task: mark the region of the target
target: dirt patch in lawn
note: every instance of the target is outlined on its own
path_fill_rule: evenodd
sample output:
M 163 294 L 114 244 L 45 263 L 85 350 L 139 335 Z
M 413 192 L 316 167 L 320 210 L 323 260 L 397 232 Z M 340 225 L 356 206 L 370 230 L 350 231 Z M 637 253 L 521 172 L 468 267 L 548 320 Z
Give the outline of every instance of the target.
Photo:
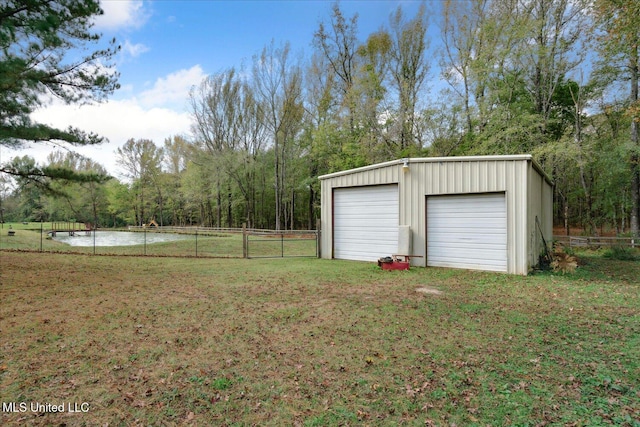
M 443 292 L 437 289 L 429 287 L 423 287 L 425 286 L 416 288 L 416 292 L 428 295 L 441 295 Z

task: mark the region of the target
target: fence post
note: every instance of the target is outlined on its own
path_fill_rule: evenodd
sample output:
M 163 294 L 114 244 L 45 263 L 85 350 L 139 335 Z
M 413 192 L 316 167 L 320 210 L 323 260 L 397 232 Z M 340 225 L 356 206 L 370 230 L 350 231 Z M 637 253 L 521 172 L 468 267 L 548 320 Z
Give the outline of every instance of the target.
M 195 233 L 195 256 L 198 257 L 198 229 L 196 226 Z
M 243 223 L 242 228 L 242 234 L 243 254 L 243 258 L 248 258 L 248 247 L 247 234 L 247 230 L 246 223 Z
M 321 221 L 318 217 L 316 220 L 316 252 L 317 258 L 321 258 L 322 254 L 321 253 Z

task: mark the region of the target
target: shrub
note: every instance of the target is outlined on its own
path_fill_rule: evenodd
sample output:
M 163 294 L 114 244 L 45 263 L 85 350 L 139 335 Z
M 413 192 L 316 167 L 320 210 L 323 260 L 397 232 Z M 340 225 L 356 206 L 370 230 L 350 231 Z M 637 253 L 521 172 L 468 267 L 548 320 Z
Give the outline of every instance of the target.
M 639 260 L 638 251 L 634 248 L 616 245 L 605 251 L 603 255 L 605 258 L 626 261 L 632 261 Z

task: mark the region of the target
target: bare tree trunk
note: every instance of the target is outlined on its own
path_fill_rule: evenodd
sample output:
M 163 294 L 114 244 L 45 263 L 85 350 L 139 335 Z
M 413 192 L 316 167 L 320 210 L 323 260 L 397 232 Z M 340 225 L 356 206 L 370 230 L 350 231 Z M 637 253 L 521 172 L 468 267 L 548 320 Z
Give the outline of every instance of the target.
M 291 200 L 290 207 L 291 205 L 290 218 L 290 229 L 294 231 L 295 225 L 294 226 L 295 216 L 295 189 L 291 188 Z
M 563 196 L 564 212 L 564 226 L 566 234 L 568 237 L 570 235 L 569 216 L 569 210 L 568 201 L 567 197 Z
M 574 125 L 575 131 L 575 138 L 578 148 L 578 156 L 577 160 L 579 169 L 580 181 L 585 195 L 586 211 L 587 235 L 597 234 L 597 228 L 593 219 L 593 203 L 591 189 L 586 177 L 584 157 L 582 153 L 583 144 L 582 135 L 582 119 L 581 121 L 582 107 L 581 103 L 582 101 L 580 90 L 576 93 L 570 89 L 571 94 L 574 105 L 575 121 Z M 543 106 L 542 102 L 539 106 Z
M 640 207 L 640 157 L 636 154 L 632 154 L 630 160 L 632 173 L 631 184 L 631 192 L 632 208 L 630 218 L 630 231 L 632 235 L 636 237 L 640 236 L 638 219 L 640 215 L 639 211 Z M 637 127 L 637 125 L 633 127 Z
M 160 186 L 157 186 L 158 195 L 159 199 L 158 201 L 159 207 L 159 217 L 160 227 L 164 226 L 164 221 L 163 223 L 164 215 L 164 200 L 162 192 Z
M 280 172 L 280 162 L 279 149 L 278 136 L 276 133 L 275 138 L 275 145 L 274 149 L 275 159 L 275 230 L 279 231 L 281 226 L 280 210 L 281 208 L 281 199 Z
M 216 222 L 216 227 L 220 228 L 221 226 L 222 220 L 221 215 L 222 217 L 222 201 L 221 190 L 220 181 L 218 177 L 217 188 L 217 202 L 216 211 L 217 215 Z
M 632 120 L 631 127 L 631 138 L 633 149 L 630 157 L 631 175 L 631 192 L 632 208 L 630 220 L 630 230 L 633 236 L 637 237 L 640 236 L 639 224 L 640 208 L 640 156 L 638 155 L 639 139 L 639 124 L 636 120 Z M 636 43 L 631 53 L 630 63 L 631 75 L 631 103 L 636 104 L 639 98 L 638 93 L 639 76 L 640 72 L 639 67 L 638 41 L 636 38 Z
M 312 185 L 309 185 L 309 193 L 308 214 L 308 230 L 312 230 L 315 224 L 314 223 L 314 202 L 315 194 Z
M 232 196 L 231 185 L 229 182 L 228 187 L 228 196 L 227 217 L 227 224 L 228 228 L 232 228 L 233 224 L 232 223 Z
M 141 185 L 140 200 L 140 216 L 139 221 L 140 219 L 140 225 L 144 225 L 144 213 L 145 215 L 144 208 L 144 185 Z

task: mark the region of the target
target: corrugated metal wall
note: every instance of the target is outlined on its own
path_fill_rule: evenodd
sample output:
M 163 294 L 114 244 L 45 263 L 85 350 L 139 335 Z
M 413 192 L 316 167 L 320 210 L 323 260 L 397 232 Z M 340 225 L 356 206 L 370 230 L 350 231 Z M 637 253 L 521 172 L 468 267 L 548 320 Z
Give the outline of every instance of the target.
M 338 173 L 321 177 L 322 188 L 321 201 L 322 205 L 321 224 L 322 229 L 321 248 L 322 258 L 332 258 L 332 188 L 399 183 L 399 211 L 400 225 L 409 225 L 412 230 L 414 254 L 424 258 L 413 258 L 412 264 L 426 267 L 426 197 L 435 195 L 477 193 L 504 192 L 506 196 L 507 214 L 507 229 L 508 273 L 527 274 L 529 267 L 535 265 L 542 246 L 536 239 L 535 216 L 539 218 L 547 242 L 551 241 L 551 228 L 552 200 L 550 183 L 534 166 L 530 155 L 515 156 L 498 156 L 409 159 L 409 171 L 403 171 L 402 160 L 394 161 Z
M 547 181 L 546 177 L 531 164 L 529 171 L 528 224 L 528 244 L 529 266 L 537 265 L 540 256 L 544 251 L 545 242 L 551 251 L 553 227 L 553 189 L 551 184 Z

